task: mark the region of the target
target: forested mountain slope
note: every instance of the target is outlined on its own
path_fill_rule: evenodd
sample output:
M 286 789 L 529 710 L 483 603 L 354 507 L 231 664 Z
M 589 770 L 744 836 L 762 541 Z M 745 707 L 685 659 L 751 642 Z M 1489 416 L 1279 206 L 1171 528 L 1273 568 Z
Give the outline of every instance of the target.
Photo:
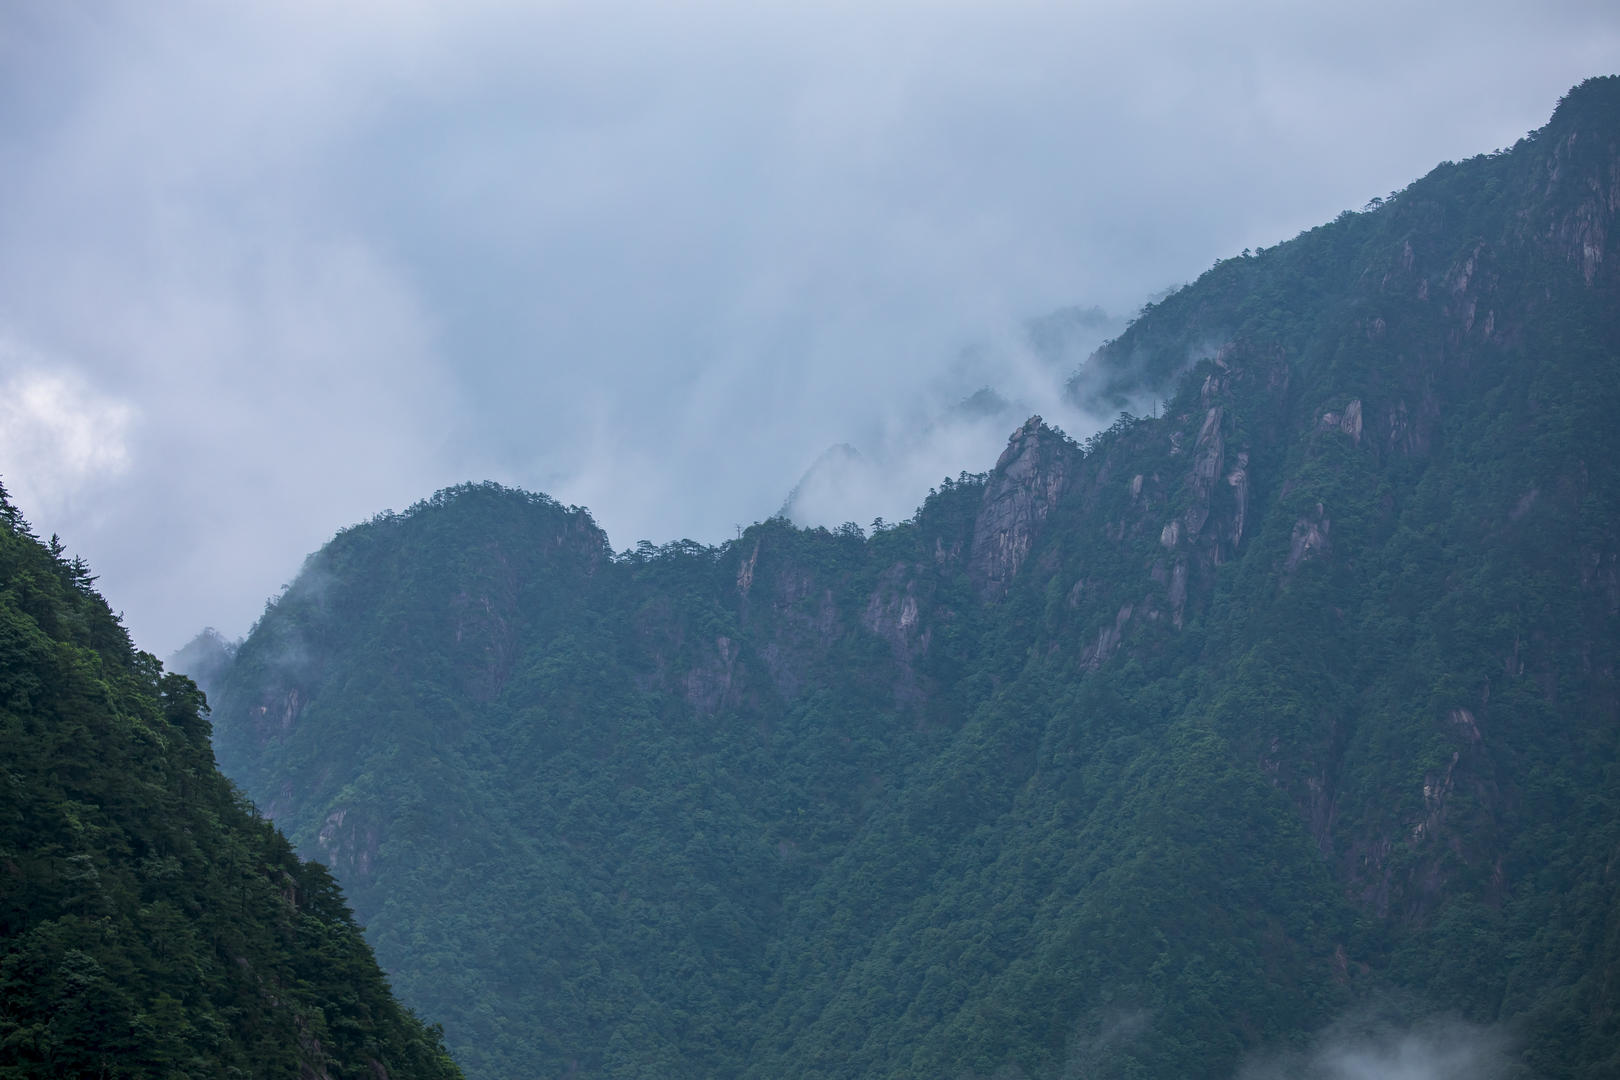
M 615 554 L 584 511 L 490 485 L 459 488 L 339 534 L 272 606 L 218 680 L 216 746 L 222 765 L 306 852 L 334 867 L 406 1001 L 445 1020 L 450 1045 L 472 1076 L 1230 1076 L 1247 1053 L 1294 1045 L 1349 1008 L 1458 1017 L 1508 1034 L 1499 1058 L 1473 1062 L 1478 1074 L 1592 1078 L 1620 1073 L 1620 519 L 1614 462 L 1620 459 L 1620 79 L 1574 89 L 1545 128 L 1509 151 L 1441 167 L 1393 198 L 1256 255 L 1226 261 L 1150 310 L 1076 377 L 1075 393 L 1124 401 L 1169 398 L 1156 419 L 1127 417 L 1081 447 L 1032 419 L 989 473 L 943 484 L 911 521 L 869 536 L 764 523 L 717 550 L 684 543 Z
M 214 767 L 201 695 L 189 678 L 166 673 L 151 655 L 137 651 L 98 593 L 84 564 L 38 542 L 0 488 L 0 1077 L 199 1078 L 203 1077 L 426 1079 L 460 1077 L 434 1033 L 395 1003 L 331 876 L 323 866 L 298 860 L 282 834 L 253 812 Z

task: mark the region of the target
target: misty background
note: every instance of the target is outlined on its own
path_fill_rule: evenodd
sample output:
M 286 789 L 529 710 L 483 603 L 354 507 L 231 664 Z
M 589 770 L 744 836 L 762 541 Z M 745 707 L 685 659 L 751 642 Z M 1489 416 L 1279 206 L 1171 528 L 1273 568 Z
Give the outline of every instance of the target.
M 1620 18 L 1608 3 L 1361 5 L 893 2 L 860 4 L 388 2 L 236 4 L 12 1 L 0 14 L 0 477 L 32 524 L 89 560 L 141 647 L 167 654 L 207 623 L 240 636 L 304 558 L 339 528 L 463 480 L 496 479 L 589 507 L 617 548 L 688 537 L 714 543 L 786 506 L 803 522 L 903 520 L 941 477 L 990 467 L 1012 427 L 1034 411 L 1081 438 L 1098 422 L 1061 402 L 1062 378 L 1150 296 L 1247 247 L 1268 246 L 1404 185 L 1438 163 L 1512 144 L 1582 77 L 1620 70 Z M 1030 320 L 1098 308 L 1102 316 L 1056 349 L 1037 347 Z

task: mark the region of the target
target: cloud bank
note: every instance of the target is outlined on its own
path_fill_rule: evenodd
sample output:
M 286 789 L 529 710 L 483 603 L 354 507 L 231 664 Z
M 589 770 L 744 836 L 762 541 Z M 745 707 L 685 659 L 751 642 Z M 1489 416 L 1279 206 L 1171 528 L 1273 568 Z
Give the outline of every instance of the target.
M 1545 120 L 1559 94 L 1587 75 L 1620 69 L 1620 18 L 1601 3 L 1374 5 L 969 3 L 785 4 L 516 1 L 217 4 L 188 0 L 87 5 L 19 0 L 0 14 L 0 473 L 40 532 L 57 532 L 93 565 L 142 645 L 166 653 L 207 623 L 239 634 L 312 549 L 341 526 L 461 480 L 495 478 L 591 507 L 620 548 L 642 538 L 718 540 L 775 510 L 827 447 L 848 442 L 875 466 L 816 516 L 904 518 L 937 476 L 987 469 L 1011 427 L 952 411 L 984 384 L 1032 412 L 1048 410 L 1050 380 L 1021 340 L 1026 319 L 1075 303 L 1127 316 L 1145 296 L 1245 247 L 1272 244 L 1452 159 L 1504 145 Z M 976 346 L 995 363 L 966 377 L 961 358 Z

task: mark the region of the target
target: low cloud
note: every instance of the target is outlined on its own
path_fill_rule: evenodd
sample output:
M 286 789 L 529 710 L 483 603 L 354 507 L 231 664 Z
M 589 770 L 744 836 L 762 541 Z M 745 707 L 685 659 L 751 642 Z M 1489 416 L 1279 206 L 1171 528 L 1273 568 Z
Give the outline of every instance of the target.
M 1011 433 L 1033 414 L 1079 441 L 1110 423 L 1114 417 L 1069 393 L 1066 381 L 1098 345 L 1123 329 L 1124 321 L 1095 307 L 1062 309 L 959 350 L 953 361 L 941 362 L 932 378 L 912 389 L 906 401 L 876 412 L 882 422 L 868 428 L 861 443 L 841 442 L 823 452 L 807 470 L 781 507 L 784 514 L 800 525 L 834 527 L 849 521 L 865 527 L 880 517 L 891 523 L 909 518 L 941 479 L 989 469 L 996 462 Z
M 299 0 L 249 5 L 111 2 L 103 5 L 5 4 L 0 24 L 0 328 L 45 366 L 0 355 L 0 384 L 34 373 L 65 378 L 96 438 L 30 414 L 7 423 L 3 474 L 34 523 L 88 558 L 142 645 L 164 653 L 210 623 L 239 635 L 307 553 L 340 527 L 458 481 L 496 478 L 590 507 L 619 547 L 686 536 L 710 542 L 772 512 L 826 447 L 849 442 L 877 469 L 836 515 L 903 517 L 941 476 L 989 468 L 1008 431 L 952 411 L 982 386 L 1081 435 L 1015 342 L 1026 319 L 1073 303 L 1129 312 L 1146 295 L 1243 248 L 1271 244 L 1411 180 L 1437 161 L 1501 147 L 1545 120 L 1559 94 L 1587 75 L 1620 67 L 1620 22 L 1606 3 L 1305 7 L 1046 3 L 765 5 L 709 0 L 674 7 L 643 0 L 328 5 Z M 963 348 L 1004 335 L 995 372 L 955 379 Z M 46 459 L 94 461 L 58 488 Z
M 52 518 L 73 512 L 130 470 L 129 433 L 136 412 L 133 405 L 96 391 L 84 378 L 47 364 L 45 358 L 13 343 L 0 343 L 0 472 L 15 502 Z
M 1453 1019 L 1432 1019 L 1411 1024 L 1361 1017 L 1342 1021 L 1322 1034 L 1308 1052 L 1267 1056 L 1251 1060 L 1240 1072 L 1237 1080 L 1502 1080 L 1514 1074 L 1513 1040 L 1499 1028 L 1482 1027 Z

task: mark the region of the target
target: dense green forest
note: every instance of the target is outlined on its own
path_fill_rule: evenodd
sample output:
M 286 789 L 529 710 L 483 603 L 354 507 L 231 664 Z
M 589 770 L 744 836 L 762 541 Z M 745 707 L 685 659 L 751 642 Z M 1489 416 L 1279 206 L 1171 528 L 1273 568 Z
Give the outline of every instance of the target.
M 135 649 L 81 560 L 67 558 L 56 538 L 42 545 L 0 488 L 0 1078 L 354 1078 L 406 1080 L 459 1077 L 436 1030 L 429 1029 L 395 1002 L 329 871 L 296 858 L 286 838 L 256 812 L 214 767 L 206 709 L 196 684 Z
M 909 522 L 881 529 L 802 530 L 773 519 L 717 549 L 687 542 L 615 552 L 584 510 L 488 484 L 463 486 L 337 534 L 211 675 L 219 761 L 260 807 L 341 880 L 404 1001 L 444 1022 L 448 1045 L 471 1077 L 1229 1077 L 1254 1055 L 1307 1051 L 1314 1033 L 1348 1014 L 1401 1028 L 1439 1017 L 1474 1026 L 1467 1075 L 1563 1078 L 1620 1076 L 1620 488 L 1620 248 L 1620 78 L 1573 89 L 1547 126 L 1505 151 L 1454 164 L 1277 247 L 1227 260 L 1149 309 L 1075 376 L 1075 396 L 1138 410 L 1080 445 L 1032 418 L 989 472 L 945 481 Z

